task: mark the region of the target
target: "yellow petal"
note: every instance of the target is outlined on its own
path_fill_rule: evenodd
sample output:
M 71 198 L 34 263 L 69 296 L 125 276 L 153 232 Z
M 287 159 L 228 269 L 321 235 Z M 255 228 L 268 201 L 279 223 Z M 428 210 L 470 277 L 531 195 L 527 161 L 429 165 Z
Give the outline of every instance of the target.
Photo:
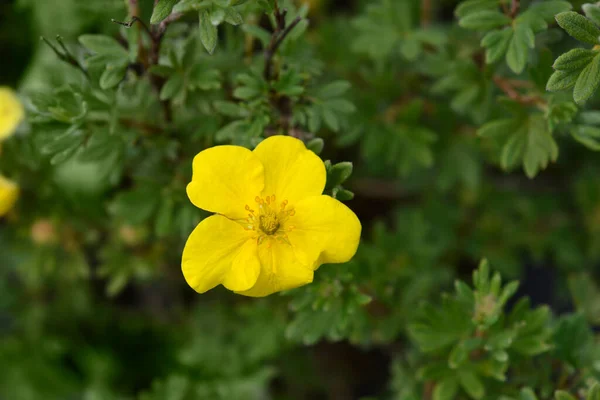
M 264 167 L 265 181 L 264 196 L 275 195 L 280 201 L 287 200 L 293 205 L 304 198 L 322 194 L 326 180 L 326 171 L 322 160 L 314 153 L 306 148 L 303 142 L 298 139 L 287 136 L 273 136 L 266 139 L 257 146 L 253 153 L 260 159 Z
M 256 244 L 254 244 L 254 254 L 252 254 L 252 247 L 247 244 L 248 241 L 255 242 L 250 235 L 241 225 L 220 215 L 214 215 L 202 221 L 190 235 L 184 249 L 182 259 L 182 270 L 185 278 L 189 285 L 199 293 L 203 293 L 226 281 L 232 290 L 244 290 L 253 286 L 260 271 L 260 265 L 256 256 Z M 231 274 L 236 274 L 232 278 Z
M 24 108 L 12 89 L 5 87 L 0 87 L 0 140 L 6 139 L 8 137 L 13 134 L 17 127 L 24 117 Z
M 349 261 L 355 254 L 360 240 L 361 230 L 361 224 L 354 212 L 342 203 L 329 196 L 322 195 L 305 199 L 295 206 L 296 215 L 289 223 L 295 227 L 288 234 L 289 240 L 302 262 L 313 264 L 314 270 L 324 263 L 341 263 Z
M 17 185 L 13 182 L 1 176 L 0 177 L 0 217 L 3 216 L 11 210 L 16 202 L 19 194 L 19 189 Z
M 238 146 L 216 146 L 200 152 L 193 160 L 193 179 L 187 187 L 187 193 L 192 203 L 198 207 L 208 211 L 222 214 L 233 219 L 240 219 L 248 217 L 244 205 L 255 205 L 254 199 L 261 193 L 264 186 L 264 180 L 263 167 L 259 159 L 248 149 Z
M 267 237 L 261 243 L 258 247 L 258 252 L 261 265 L 261 269 L 260 274 L 256 283 L 250 290 L 237 292 L 240 294 L 253 297 L 263 297 L 279 291 L 292 289 L 312 282 L 313 278 L 313 270 L 299 261 L 290 245 L 279 241 L 275 239 Z

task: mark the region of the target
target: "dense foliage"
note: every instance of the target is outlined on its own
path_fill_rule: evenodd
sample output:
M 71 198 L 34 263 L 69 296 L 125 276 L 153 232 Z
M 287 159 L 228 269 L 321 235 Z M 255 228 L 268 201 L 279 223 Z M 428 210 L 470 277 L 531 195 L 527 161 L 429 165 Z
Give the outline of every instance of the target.
M 577 0 L 138 0 L 14 0 L 0 4 L 0 42 L 4 56 L 0 84 L 15 87 L 27 109 L 27 119 L 2 146 L 0 172 L 21 186 L 18 204 L 0 223 L 0 399 L 16 400 L 377 399 L 482 399 L 555 400 L 600 399 L 600 349 L 595 329 L 600 323 L 600 94 L 600 5 Z M 321 266 L 311 285 L 262 299 L 248 299 L 219 288 L 200 296 L 187 286 L 181 274 L 181 251 L 190 232 L 207 214 L 194 207 L 185 196 L 193 157 L 201 150 L 226 142 L 251 148 L 275 133 L 298 137 L 327 162 L 327 194 L 347 203 L 363 221 L 363 241 L 351 263 Z

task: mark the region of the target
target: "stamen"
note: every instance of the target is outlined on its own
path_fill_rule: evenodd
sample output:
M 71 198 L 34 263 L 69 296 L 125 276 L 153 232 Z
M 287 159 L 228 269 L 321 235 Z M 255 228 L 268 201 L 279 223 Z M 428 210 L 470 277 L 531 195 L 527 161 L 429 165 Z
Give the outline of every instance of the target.
M 295 215 L 295 210 L 292 208 L 287 211 L 288 201 L 284 199 L 280 204 L 280 208 L 276 209 L 276 195 L 272 194 L 263 198 L 256 196 L 254 200 L 259 205 L 257 213 L 246 204 L 244 209 L 248 212 L 246 220 L 245 230 L 258 232 L 257 243 L 260 244 L 267 236 L 271 236 L 277 241 L 289 243 L 286 233 L 291 231 L 294 227 L 287 227 L 286 222 L 288 218 Z

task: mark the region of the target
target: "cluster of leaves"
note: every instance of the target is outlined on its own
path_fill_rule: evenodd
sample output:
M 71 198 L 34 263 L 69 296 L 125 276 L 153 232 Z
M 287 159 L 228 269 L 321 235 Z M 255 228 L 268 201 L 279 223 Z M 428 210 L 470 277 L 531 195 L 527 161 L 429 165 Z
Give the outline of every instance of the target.
M 154 2 L 112 0 L 43 2 L 18 0 L 37 34 L 58 38 L 39 46 L 20 84 L 28 107 L 28 120 L 14 138 L 3 144 L 0 171 L 21 185 L 22 199 L 0 229 L 0 366 L 0 397 L 14 399 L 282 399 L 332 397 L 347 398 L 367 392 L 379 399 L 515 399 L 598 400 L 599 354 L 595 329 L 600 322 L 600 287 L 594 266 L 600 264 L 600 162 L 600 114 L 597 110 L 599 6 L 580 2 L 491 0 L 441 1 L 355 0 L 340 14 L 333 2 L 314 0 L 161 0 Z M 240 299 L 219 288 L 199 298 L 186 285 L 179 270 L 181 250 L 188 235 L 205 214 L 190 204 L 184 193 L 195 154 L 221 142 L 252 147 L 274 133 L 295 136 L 326 161 L 327 183 L 324 193 L 349 203 L 361 218 L 364 234 L 356 257 L 348 264 L 322 266 L 311 285 L 262 300 Z M 338 345 L 362 354 L 368 348 L 392 361 L 387 384 L 387 361 L 375 366 L 380 380 L 361 382 L 345 368 L 322 368 L 322 359 L 331 358 L 342 365 L 364 366 L 335 352 Z M 458 280 L 452 294 L 437 296 L 485 256 L 507 278 L 523 281 L 506 284 L 483 263 L 474 275 L 473 288 Z M 581 49 L 569 36 L 594 47 Z

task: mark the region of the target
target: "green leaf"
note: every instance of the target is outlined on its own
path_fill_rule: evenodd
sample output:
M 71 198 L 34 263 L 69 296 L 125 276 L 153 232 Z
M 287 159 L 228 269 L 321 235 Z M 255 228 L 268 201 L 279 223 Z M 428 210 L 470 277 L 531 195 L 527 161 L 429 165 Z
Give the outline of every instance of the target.
M 506 119 L 496 120 L 488 123 L 484 125 L 477 131 L 477 135 L 485 138 L 489 138 L 500 137 L 505 135 L 507 136 L 516 130 L 515 129 L 519 126 L 519 121 L 513 118 L 508 118 Z
M 470 397 L 476 400 L 479 400 L 484 397 L 485 393 L 485 388 L 479 377 L 474 373 L 470 371 L 462 371 L 459 375 L 460 384 Z
M 533 178 L 537 174 L 539 170 L 547 167 L 549 161 L 555 161 L 558 157 L 558 147 L 552 135 L 548 130 L 548 127 L 543 116 L 536 116 L 529 119 L 526 149 L 524 156 L 524 167 L 526 174 L 529 178 Z
M 180 91 L 184 89 L 184 80 L 182 75 L 178 74 L 173 74 L 167 81 L 162 88 L 160 94 L 160 100 L 166 100 L 174 98 Z
M 588 111 L 580 112 L 579 119 L 583 124 L 590 125 L 600 125 L 600 111 L 591 111 L 593 110 Z
M 153 74 L 164 78 L 168 78 L 170 76 L 175 73 L 175 69 L 173 67 L 164 65 L 154 65 L 150 67 L 149 71 Z
M 575 85 L 580 74 L 580 71 L 576 70 L 564 71 L 559 71 L 554 72 L 548 81 L 546 88 L 549 91 L 555 92 L 556 91 L 560 91 L 572 88 Z
M 158 24 L 170 15 L 174 6 L 179 0 L 159 0 L 154 9 L 150 21 L 151 24 Z
M 512 37 L 509 44 L 506 59 L 507 63 L 513 72 L 520 74 L 526 66 L 529 54 L 529 48 L 533 48 L 534 44 L 533 39 L 533 31 L 527 25 L 522 24 L 516 26 Z
M 236 103 L 224 101 L 215 101 L 213 104 L 215 108 L 218 112 L 222 114 L 230 117 L 241 118 L 247 117 L 251 114 L 248 110 Z
M 596 4 L 583 4 L 582 8 L 587 18 L 597 25 L 600 25 L 600 6 Z
M 549 22 L 553 20 L 556 14 L 568 11 L 572 9 L 572 5 L 568 1 L 556 0 L 545 0 L 542 2 L 538 2 L 531 5 L 526 11 L 542 19 L 547 22 Z
M 432 400 L 452 400 L 455 398 L 459 388 L 458 383 L 455 378 L 446 378 L 437 384 L 434 389 L 433 393 Z
M 468 0 L 462 2 L 457 6 L 455 10 L 455 14 L 458 18 L 462 18 L 470 14 L 476 13 L 482 11 L 489 11 L 498 9 L 498 0 Z
M 576 400 L 578 399 L 567 392 L 562 390 L 559 390 L 555 392 L 555 400 Z
M 595 127 L 578 125 L 574 127 L 571 131 L 571 133 L 574 139 L 585 146 L 591 150 L 596 151 L 600 151 L 600 128 Z
M 519 399 L 522 400 L 538 400 L 538 399 L 534 391 L 529 387 L 524 387 L 526 388 L 522 388 L 519 395 Z
M 334 188 L 333 191 L 333 197 L 341 201 L 348 201 L 353 199 L 354 197 L 354 193 L 348 190 L 340 188 Z M 370 297 L 369 300 L 370 302 Z
M 557 14 L 556 19 L 557 23 L 572 37 L 582 42 L 595 45 L 599 43 L 600 30 L 591 22 L 583 16 L 575 12 L 570 11 Z
M 155 232 L 158 237 L 165 237 L 170 233 L 173 221 L 174 213 L 174 203 L 173 199 L 166 197 L 158 209 L 158 211 L 155 222 Z
M 236 26 L 244 23 L 243 18 L 241 14 L 238 11 L 231 7 L 229 7 L 225 9 L 225 11 L 224 20 L 229 24 Z
M 587 66 L 583 69 L 576 82 L 573 94 L 575 102 L 581 105 L 585 103 L 595 92 L 600 84 L 600 53 L 598 53 Z
M 118 85 L 123 79 L 126 73 L 127 69 L 127 63 L 122 65 L 108 65 L 101 76 L 99 84 L 102 89 L 106 90 L 114 87 Z
M 205 10 L 200 12 L 200 38 L 202 43 L 209 54 L 213 54 L 217 44 L 218 34 L 217 27 L 211 23 L 211 17 L 209 12 Z
M 580 71 L 588 65 L 592 60 L 595 56 L 599 54 L 598 52 L 586 49 L 579 48 L 573 49 L 557 58 L 552 67 L 557 70 L 578 70 Z
M 353 164 L 350 162 L 341 162 L 334 165 L 328 170 L 327 177 L 327 187 L 332 188 L 342 184 L 351 176 L 353 169 Z
M 486 48 L 486 63 L 490 64 L 499 61 L 506 53 L 513 36 L 513 30 L 509 28 L 506 28 L 502 30 L 495 30 L 490 32 L 484 36 L 481 42 L 481 45 Z
M 338 80 L 328 84 L 319 89 L 316 95 L 321 98 L 328 98 L 337 97 L 342 95 L 348 91 L 351 86 L 350 82 L 342 80 Z
M 586 400 L 600 400 L 600 383 L 597 382 L 593 384 L 587 395 Z
M 519 129 L 518 131 L 513 134 L 503 147 L 501 155 L 501 165 L 504 170 L 508 169 L 516 165 L 520 159 L 522 159 L 525 149 L 527 141 L 527 134 L 523 129 Z
M 508 16 L 496 10 L 485 10 L 471 13 L 460 19 L 459 24 L 462 28 L 477 30 L 488 30 L 509 24 L 513 21 Z
M 120 43 L 114 38 L 104 35 L 89 34 L 80 36 L 78 39 L 81 44 L 87 48 L 99 54 L 110 56 L 109 59 L 120 60 L 127 60 L 129 55 L 126 49 L 120 45 Z
M 311 150 L 312 151 L 317 155 L 321 154 L 322 151 L 324 147 L 324 143 L 323 139 L 319 138 L 315 138 L 311 140 L 306 144 L 307 149 Z

